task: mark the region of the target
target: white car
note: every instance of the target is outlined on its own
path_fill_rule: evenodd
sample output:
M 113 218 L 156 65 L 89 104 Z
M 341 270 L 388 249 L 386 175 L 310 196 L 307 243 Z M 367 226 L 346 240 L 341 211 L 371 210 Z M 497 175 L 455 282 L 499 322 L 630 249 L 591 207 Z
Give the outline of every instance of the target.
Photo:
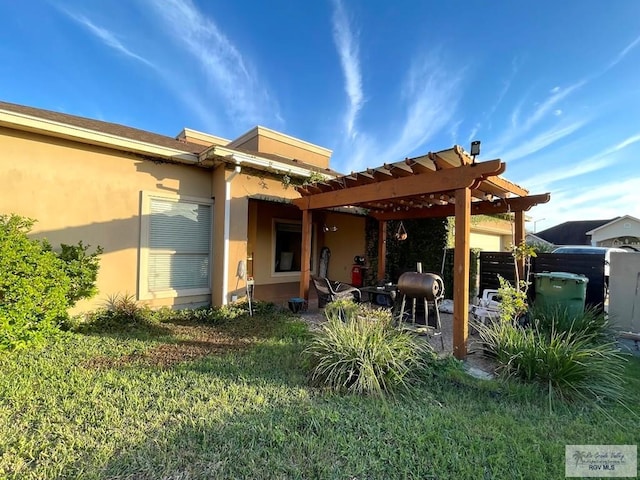
M 618 252 L 627 253 L 630 251 L 622 248 L 608 247 L 600 247 L 584 245 L 576 245 L 574 246 L 562 246 L 553 250 L 552 253 L 577 254 L 592 254 L 601 255 L 604 259 L 604 268 L 605 298 L 608 293 L 610 266 L 610 256 L 611 252 Z

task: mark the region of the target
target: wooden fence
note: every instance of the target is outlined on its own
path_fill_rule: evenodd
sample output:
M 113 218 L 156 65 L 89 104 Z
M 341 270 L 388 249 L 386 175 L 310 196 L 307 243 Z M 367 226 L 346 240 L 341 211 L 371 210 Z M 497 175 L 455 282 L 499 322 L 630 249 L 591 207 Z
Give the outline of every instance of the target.
M 535 300 L 535 274 L 546 272 L 565 272 L 584 275 L 588 278 L 585 304 L 590 307 L 602 309 L 604 304 L 604 270 L 605 262 L 604 255 L 586 254 L 560 254 L 542 253 L 532 259 L 532 270 L 529 280 L 531 284 L 530 293 L 531 299 Z M 480 252 L 480 292 L 486 289 L 495 289 L 499 287 L 498 274 L 513 284 L 515 280 L 515 270 L 513 256 L 508 252 Z

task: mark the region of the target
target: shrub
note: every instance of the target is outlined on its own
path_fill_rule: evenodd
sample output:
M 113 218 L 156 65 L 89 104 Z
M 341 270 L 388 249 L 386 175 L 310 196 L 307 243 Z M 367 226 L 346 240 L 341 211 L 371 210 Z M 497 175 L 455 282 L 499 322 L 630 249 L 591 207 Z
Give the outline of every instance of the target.
M 624 393 L 621 374 L 625 358 L 619 352 L 614 342 L 594 342 L 594 337 L 575 330 L 559 331 L 553 322 L 549 332 L 542 331 L 535 325 L 530 328 L 523 328 L 508 322 L 497 322 L 491 325 L 476 325 L 485 347 L 496 360 L 499 366 L 497 371 L 507 378 L 515 378 L 525 382 L 538 384 L 548 391 L 550 401 L 557 399 L 568 401 L 590 401 L 609 400 L 620 401 Z
M 59 260 L 46 243 L 38 240 L 30 240 L 27 236 L 34 224 L 33 220 L 15 215 L 0 215 L 0 350 L 23 347 L 32 342 L 40 339 L 47 333 L 55 331 L 57 325 L 67 314 L 67 298 L 70 288 L 70 280 L 66 274 L 63 262 Z
M 248 304 L 242 302 L 220 307 L 205 306 L 196 308 L 173 309 L 169 307 L 162 307 L 158 309 L 153 309 L 137 302 L 134 295 L 126 294 L 116 294 L 108 297 L 102 308 L 86 314 L 82 317 L 75 317 L 66 322 L 67 329 L 76 331 L 122 329 L 139 329 L 156 328 L 163 322 L 196 322 L 216 325 L 248 316 Z M 258 302 L 253 305 L 254 315 L 267 316 L 276 313 L 276 307 L 273 303 Z
M 82 330 L 87 328 L 104 330 L 115 329 L 128 329 L 143 328 L 160 323 L 154 317 L 153 311 L 147 306 L 138 304 L 134 295 L 126 294 L 115 294 L 108 297 L 102 308 L 86 314 L 84 324 L 77 325 L 76 329 Z
M 391 315 L 388 311 L 372 309 L 362 306 L 356 309 L 350 308 L 341 311 L 349 315 L 331 315 L 321 331 L 315 334 L 306 352 L 309 356 L 312 370 L 310 380 L 313 385 L 326 387 L 331 390 L 380 397 L 401 390 L 406 391 L 435 356 L 434 352 L 428 343 L 422 341 L 410 334 L 393 328 Z
M 85 245 L 80 240 L 77 245 L 73 245 L 61 244 L 61 251 L 57 254 L 58 258 L 64 262 L 65 271 L 70 280 L 70 288 L 67 297 L 69 306 L 74 306 L 78 300 L 92 297 L 97 293 L 96 282 L 99 269 L 99 255 L 104 251 L 99 245 L 92 254 L 87 253 L 91 245 Z
M 161 322 L 195 322 L 211 324 L 220 324 L 226 321 L 235 319 L 248 314 L 248 310 L 244 309 L 241 305 L 233 305 L 218 307 L 200 307 L 194 308 L 174 309 L 167 307 L 163 307 L 160 309 L 152 312 L 155 319 Z
M 509 281 L 498 275 L 500 286 L 498 290 L 498 294 L 500 299 L 500 320 L 503 322 L 516 322 L 524 315 L 527 310 L 527 301 L 526 284 L 522 280 L 519 288 L 512 286 Z

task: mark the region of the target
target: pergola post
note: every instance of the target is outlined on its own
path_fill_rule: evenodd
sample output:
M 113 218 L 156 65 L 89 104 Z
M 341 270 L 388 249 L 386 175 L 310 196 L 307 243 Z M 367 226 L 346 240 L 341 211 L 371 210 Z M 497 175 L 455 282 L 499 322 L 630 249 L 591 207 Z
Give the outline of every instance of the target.
M 514 246 L 518 247 L 525 239 L 525 216 L 523 211 L 516 211 L 514 221 Z M 518 271 L 518 278 L 522 280 L 529 280 L 524 278 L 524 258 L 519 258 L 521 259 L 516 259 L 516 267 Z
M 377 280 L 380 281 L 385 278 L 386 264 L 386 248 L 387 226 L 387 222 L 383 220 L 379 221 L 378 238 L 378 263 Z
M 309 297 L 309 291 L 311 264 L 311 252 L 312 230 L 312 211 L 308 209 L 304 209 L 302 212 L 302 238 L 301 261 L 299 296 L 308 301 Z
M 453 281 L 454 287 L 453 298 L 454 302 L 453 321 L 453 355 L 459 359 L 464 359 L 467 353 L 468 325 L 470 254 L 469 255 L 471 206 L 471 193 L 469 188 L 462 188 L 455 191 L 455 240 Z

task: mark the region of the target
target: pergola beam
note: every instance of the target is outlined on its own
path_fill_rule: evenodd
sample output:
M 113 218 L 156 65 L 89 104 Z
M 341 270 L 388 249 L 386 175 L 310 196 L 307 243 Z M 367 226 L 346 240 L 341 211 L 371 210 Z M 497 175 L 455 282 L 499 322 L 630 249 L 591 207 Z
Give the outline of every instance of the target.
M 497 159 L 492 161 L 462 166 L 455 169 L 442 170 L 422 175 L 418 175 L 396 178 L 390 176 L 391 181 L 387 180 L 340 190 L 330 191 L 296 199 L 292 202 L 302 210 L 328 208 L 376 201 L 383 198 L 392 199 L 428 193 L 434 193 L 470 187 L 477 180 L 499 175 L 504 172 L 506 165 Z
M 471 215 L 484 214 L 491 214 L 527 211 L 534 206 L 543 203 L 547 203 L 550 199 L 550 193 L 535 195 L 524 197 L 518 197 L 506 199 L 500 199 L 496 201 L 480 201 L 471 203 Z M 418 209 L 413 208 L 408 211 L 374 213 L 370 214 L 379 221 L 399 220 L 429 218 L 438 218 L 447 217 L 455 215 L 455 205 L 448 205 L 435 206 Z

